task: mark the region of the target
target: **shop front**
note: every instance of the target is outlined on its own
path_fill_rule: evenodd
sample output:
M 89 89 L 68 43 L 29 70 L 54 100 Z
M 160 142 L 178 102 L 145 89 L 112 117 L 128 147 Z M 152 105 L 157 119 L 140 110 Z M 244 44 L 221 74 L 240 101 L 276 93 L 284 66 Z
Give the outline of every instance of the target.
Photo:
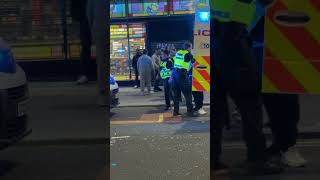
M 79 74 L 79 60 L 81 50 L 79 36 L 79 23 L 73 20 L 70 15 L 70 0 L 61 1 L 51 0 L 0 0 L 0 36 L 9 42 L 18 61 L 24 68 L 29 76 L 45 76 L 49 74 L 56 76 L 63 74 L 63 78 L 67 77 L 74 78 Z M 136 78 L 132 70 L 131 61 L 137 48 L 143 49 L 147 48 L 151 54 L 156 47 L 162 46 L 179 47 L 179 43 L 188 40 L 192 37 L 192 16 L 195 6 L 200 3 L 205 3 L 209 4 L 209 0 L 114 0 L 110 2 L 110 15 L 111 19 L 110 32 L 110 69 L 116 80 L 121 81 L 130 81 Z M 92 59 L 91 74 L 95 77 L 95 47 L 92 45 Z
M 144 23 L 133 23 L 129 24 L 114 24 L 110 26 L 110 72 L 114 75 L 116 80 L 130 80 L 134 78 L 134 72 L 132 75 L 131 71 L 132 67 L 131 66 L 131 61 L 134 55 L 137 48 L 144 49 L 146 45 L 146 28 Z M 128 33 L 129 30 L 129 35 Z

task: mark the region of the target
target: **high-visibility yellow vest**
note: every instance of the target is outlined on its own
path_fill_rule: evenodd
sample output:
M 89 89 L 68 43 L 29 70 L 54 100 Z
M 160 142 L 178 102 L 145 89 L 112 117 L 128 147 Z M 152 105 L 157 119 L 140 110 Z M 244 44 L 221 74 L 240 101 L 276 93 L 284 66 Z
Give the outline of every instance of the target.
M 249 28 L 250 27 L 252 22 L 253 22 L 256 15 L 256 0 L 252 0 L 250 3 L 242 2 L 239 0 L 214 0 L 213 4 L 211 8 L 212 14 L 213 14 L 212 18 L 217 20 L 221 22 L 230 22 L 232 21 L 244 24 Z
M 182 69 L 189 70 L 190 66 L 190 62 L 186 62 L 184 61 L 185 59 L 185 55 L 189 53 L 189 51 L 185 50 L 179 50 L 176 54 L 174 61 L 174 67 L 178 69 Z
M 171 70 L 166 67 L 167 63 L 167 61 L 161 61 L 160 66 L 161 69 L 160 74 L 161 79 L 165 79 L 170 78 L 171 74 Z

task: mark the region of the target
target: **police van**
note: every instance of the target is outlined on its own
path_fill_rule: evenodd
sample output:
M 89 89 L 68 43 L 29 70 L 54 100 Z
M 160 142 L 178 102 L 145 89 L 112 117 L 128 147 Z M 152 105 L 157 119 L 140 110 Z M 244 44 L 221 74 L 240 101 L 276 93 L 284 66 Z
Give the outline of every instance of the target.
M 29 99 L 28 86 L 25 73 L 21 67 L 16 63 L 12 53 L 9 46 L 0 38 L 0 150 L 5 148 L 21 140 L 32 132 L 28 125 L 27 108 Z
M 110 87 L 110 108 L 114 108 L 118 106 L 119 102 L 119 87 L 115 79 L 114 80 L 114 76 L 110 74 L 110 85 L 109 83 Z

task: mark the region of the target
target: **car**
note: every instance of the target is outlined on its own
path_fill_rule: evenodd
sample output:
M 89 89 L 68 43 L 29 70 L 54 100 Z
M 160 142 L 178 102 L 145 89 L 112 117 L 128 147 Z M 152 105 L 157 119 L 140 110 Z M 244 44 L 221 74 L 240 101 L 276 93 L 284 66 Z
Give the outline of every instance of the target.
M 114 108 L 118 106 L 119 104 L 119 88 L 118 84 L 115 79 L 113 75 L 111 73 L 110 75 L 110 108 Z
M 29 100 L 29 93 L 27 79 L 25 73 L 21 67 L 16 63 L 12 52 L 10 48 L 4 40 L 0 38 L 0 150 L 4 149 L 18 142 L 31 133 L 32 129 L 29 127 L 28 123 L 27 108 Z

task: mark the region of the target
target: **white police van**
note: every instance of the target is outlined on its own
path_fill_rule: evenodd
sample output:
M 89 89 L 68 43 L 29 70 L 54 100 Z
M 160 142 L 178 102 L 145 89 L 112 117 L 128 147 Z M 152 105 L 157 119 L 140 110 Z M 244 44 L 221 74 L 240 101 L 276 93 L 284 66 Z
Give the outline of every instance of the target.
M 29 98 L 28 87 L 25 73 L 21 67 L 16 63 L 12 53 L 9 46 L 0 38 L 0 149 L 3 149 L 19 141 L 29 134 L 31 133 L 31 129 L 28 127 L 27 108 Z
M 110 74 L 110 108 L 114 108 L 118 106 L 119 102 L 119 87 L 115 79 L 114 80 L 114 76 Z

